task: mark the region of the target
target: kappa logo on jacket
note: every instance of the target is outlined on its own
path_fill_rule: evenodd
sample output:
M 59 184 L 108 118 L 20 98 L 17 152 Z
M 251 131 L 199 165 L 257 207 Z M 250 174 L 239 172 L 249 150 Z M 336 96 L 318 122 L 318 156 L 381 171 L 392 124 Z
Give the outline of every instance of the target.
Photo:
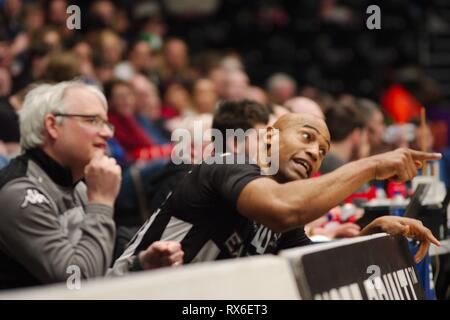
M 21 208 L 24 208 L 28 206 L 28 204 L 36 204 L 49 203 L 49 200 L 41 193 L 38 190 L 34 189 L 28 189 L 26 190 L 26 194 L 24 200 L 25 201 L 21 204 Z

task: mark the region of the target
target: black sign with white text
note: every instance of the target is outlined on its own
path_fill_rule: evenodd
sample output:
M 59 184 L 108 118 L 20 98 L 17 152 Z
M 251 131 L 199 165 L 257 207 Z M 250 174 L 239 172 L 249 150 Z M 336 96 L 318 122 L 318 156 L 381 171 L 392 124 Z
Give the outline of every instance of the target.
M 302 255 L 299 260 L 294 260 L 293 265 L 302 299 L 328 300 L 333 299 L 394 300 L 421 300 L 425 298 L 424 292 L 417 273 L 413 259 L 408 247 L 407 240 L 401 236 L 384 236 L 365 241 L 352 243 Z

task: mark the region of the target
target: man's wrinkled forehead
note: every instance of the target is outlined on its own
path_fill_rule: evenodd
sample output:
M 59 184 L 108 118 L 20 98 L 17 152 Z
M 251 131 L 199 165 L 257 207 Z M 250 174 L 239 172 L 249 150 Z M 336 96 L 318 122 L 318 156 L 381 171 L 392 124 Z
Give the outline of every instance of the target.
M 316 116 L 308 114 L 288 114 L 281 117 L 273 126 L 281 130 L 302 128 L 305 127 L 315 131 L 320 135 L 328 142 L 330 141 L 330 134 L 327 126 L 324 120 Z
M 105 113 L 106 111 L 100 98 L 94 93 L 86 89 L 81 87 L 82 88 L 69 88 L 65 93 L 63 98 L 64 102 L 68 108 L 72 112 L 82 112 L 101 113 Z

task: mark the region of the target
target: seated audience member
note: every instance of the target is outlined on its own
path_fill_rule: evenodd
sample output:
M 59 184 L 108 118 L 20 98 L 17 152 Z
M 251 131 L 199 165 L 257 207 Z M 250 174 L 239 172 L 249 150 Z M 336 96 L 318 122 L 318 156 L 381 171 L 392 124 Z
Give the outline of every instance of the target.
M 404 181 L 413 179 L 422 160 L 440 159 L 441 155 L 405 149 L 401 149 L 349 163 L 328 174 L 313 179 L 309 179 L 319 168 L 330 147 L 330 134 L 324 121 L 311 115 L 290 114 L 282 117 L 272 127 L 268 127 L 264 140 L 270 158 L 257 164 L 236 164 L 234 154 L 219 155 L 223 163 L 205 162 L 193 168 L 140 230 L 123 254 L 114 264 L 112 272 L 119 275 L 126 272 L 127 261 L 155 241 L 177 239 L 185 252 L 185 262 L 190 263 L 277 252 L 283 233 L 299 228 L 316 219 L 340 203 L 362 185 L 372 179 L 383 180 L 394 177 Z M 378 232 L 385 232 L 415 237 L 422 241 L 422 246 L 416 256 L 417 260 L 423 258 L 431 242 L 440 245 L 430 231 L 417 220 L 390 216 L 386 216 L 375 220 L 361 231 L 360 236 Z M 267 162 L 274 161 L 278 166 L 278 170 L 267 171 Z
M 7 167 L 0 171 L 0 201 L 2 208 L 0 215 L 0 288 L 4 289 L 65 281 L 69 275 L 68 266 L 78 266 L 82 278 L 103 276 L 112 261 L 115 232 L 113 217 L 113 205 L 119 189 L 121 171 L 115 160 L 105 155 L 107 140 L 113 136 L 114 128 L 107 120 L 107 104 L 104 95 L 97 88 L 78 82 L 64 82 L 54 85 L 39 85 L 28 93 L 20 113 L 20 123 L 21 145 L 24 153 L 11 161 Z M 181 263 L 183 254 L 177 243 L 156 243 L 128 262 L 127 269 L 150 268 Z
M 214 113 L 214 108 L 217 102 L 218 98 L 214 82 L 209 79 L 205 78 L 200 78 L 193 83 L 192 90 L 192 99 L 193 107 L 194 111 L 200 114 L 207 113 Z
M 189 48 L 185 41 L 179 38 L 167 38 L 164 44 L 163 53 L 163 62 L 158 70 L 161 78 L 161 87 L 165 90 L 172 82 L 191 83 L 196 76 L 195 70 L 191 68 L 189 59 Z
M 145 75 L 148 77 L 156 77 L 155 73 L 152 69 L 153 61 L 152 55 L 152 51 L 149 43 L 143 40 L 137 40 L 131 44 L 128 56 L 128 60 L 126 60 L 116 65 L 114 72 L 115 76 L 120 79 L 126 81 L 130 80 L 136 75 L 140 73 Z
M 177 127 L 177 123 L 182 120 L 185 116 L 193 114 L 191 98 L 189 91 L 186 86 L 186 85 L 180 82 L 174 82 L 169 84 L 167 88 L 164 93 L 164 105 L 162 109 L 162 115 L 165 119 L 173 121 L 167 124 L 168 130 L 173 131 Z
M 222 94 L 222 98 L 225 100 L 241 100 L 247 98 L 247 91 L 250 87 L 248 75 L 244 71 L 237 69 L 227 70 L 224 77 L 223 83 Z
M 76 54 L 67 50 L 66 52 L 57 52 L 53 53 L 49 56 L 48 63 L 41 78 L 48 82 L 58 82 L 70 80 L 75 78 L 81 76 L 80 60 Z
M 207 72 L 208 77 L 214 84 L 216 91 L 216 93 L 219 99 L 224 99 L 225 86 L 226 78 L 228 72 L 225 68 L 219 65 L 215 65 L 211 67 L 210 67 Z
M 119 63 L 122 57 L 125 47 L 123 39 L 121 39 L 119 35 L 113 31 L 107 29 L 96 34 L 95 35 L 96 38 L 94 42 L 96 45 L 94 48 L 94 58 L 99 61 L 102 61 L 102 63 L 114 66 Z M 117 75 L 114 73 L 115 77 Z
M 331 135 L 331 144 L 330 151 L 324 159 L 320 168 L 320 173 L 324 174 L 330 172 L 351 161 L 359 159 L 368 156 L 369 152 L 369 146 L 367 140 L 367 131 L 364 117 L 358 109 L 353 105 L 342 104 L 338 104 L 326 110 L 325 115 L 325 120 L 330 131 Z
M 324 119 L 324 114 L 320 106 L 313 100 L 305 97 L 302 97 L 298 96 L 300 97 L 295 97 L 286 101 L 284 105 L 287 109 L 288 109 L 293 113 L 307 113 L 318 117 Z
M 134 93 L 130 84 L 121 80 L 115 80 L 105 84 L 105 93 L 110 105 L 110 110 L 108 114 L 109 121 L 116 127 L 115 137 L 124 150 L 129 161 L 142 160 L 149 160 L 169 158 L 172 148 L 171 144 L 158 145 L 145 131 L 138 122 L 135 117 L 136 106 Z
M 276 73 L 271 75 L 267 81 L 267 91 L 269 95 L 271 102 L 277 104 L 284 105 L 286 101 L 292 98 L 296 95 L 297 89 L 297 84 L 295 80 L 290 76 L 286 74 L 282 73 Z
M 360 98 L 356 99 L 356 103 L 361 113 L 365 118 L 366 125 L 367 129 L 367 134 L 368 140 L 370 147 L 370 151 L 371 155 L 380 153 L 384 151 L 388 151 L 388 147 L 383 143 L 383 136 L 385 132 L 386 128 L 384 121 L 384 116 L 382 112 L 380 107 L 374 102 L 368 99 Z
M 71 50 L 78 58 L 80 65 L 80 71 L 83 77 L 90 83 L 95 83 L 96 79 L 94 70 L 93 61 L 93 53 L 92 49 L 90 45 L 87 41 L 79 40 L 72 46 Z
M 140 74 L 138 74 L 131 79 L 130 83 L 134 89 L 136 100 L 136 112 L 135 116 L 137 120 L 147 133 L 153 139 L 156 144 L 161 145 L 170 142 L 170 133 L 165 128 L 165 122 L 162 117 L 161 108 L 161 101 L 157 87 L 146 77 Z
M 255 101 L 263 105 L 268 105 L 269 101 L 268 97 L 265 91 L 261 88 L 257 86 L 250 86 L 247 90 L 246 99 L 250 100 Z

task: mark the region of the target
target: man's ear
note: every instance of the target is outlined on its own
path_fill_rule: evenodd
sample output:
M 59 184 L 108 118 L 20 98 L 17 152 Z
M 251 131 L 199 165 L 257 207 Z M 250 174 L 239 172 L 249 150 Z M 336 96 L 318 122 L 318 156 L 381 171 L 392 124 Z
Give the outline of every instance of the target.
M 56 118 L 53 114 L 49 114 L 45 116 L 44 121 L 44 129 L 46 133 L 51 139 L 55 139 L 57 138 L 59 134 Z

